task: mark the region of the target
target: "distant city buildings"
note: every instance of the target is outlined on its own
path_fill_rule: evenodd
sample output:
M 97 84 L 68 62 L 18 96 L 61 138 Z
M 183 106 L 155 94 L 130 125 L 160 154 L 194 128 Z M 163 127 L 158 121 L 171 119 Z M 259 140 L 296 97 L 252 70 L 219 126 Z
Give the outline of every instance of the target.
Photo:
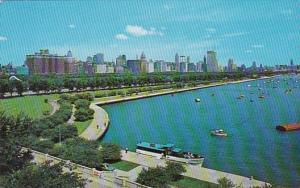
M 207 72 L 219 72 L 219 67 L 217 59 L 217 53 L 214 51 L 209 51 L 208 50 L 206 59 L 207 63 Z
M 60 56 L 56 54 L 50 54 L 48 49 L 41 49 L 39 53 L 31 54 L 32 55 L 28 55 L 27 54 L 25 63 L 28 67 L 30 76 L 31 75 L 35 75 L 36 74 L 40 75 L 57 74 L 77 74 L 76 69 L 75 60 L 72 56 L 71 50 L 66 53 L 68 54 L 64 56 Z
M 38 52 L 27 55 L 24 65 L 15 67 L 10 63 L 6 65 L 0 65 L 0 74 L 18 75 L 42 75 L 55 74 L 59 75 L 68 74 L 82 74 L 90 76 L 96 74 L 116 73 L 121 74 L 125 72 L 130 72 L 134 74 L 158 72 L 179 72 L 183 73 L 188 72 L 237 72 L 237 71 L 250 73 L 251 72 L 278 71 L 295 71 L 300 70 L 300 65 L 295 65 L 292 59 L 286 64 L 281 64 L 273 66 L 264 66 L 261 64 L 257 65 L 256 61 L 252 62 L 251 66 L 247 67 L 243 63 L 240 67 L 234 62 L 233 57 L 229 59 L 226 66 L 222 67 L 217 58 L 217 52 L 213 51 L 207 51 L 207 53 L 202 60 L 197 61 L 196 63 L 192 62 L 190 56 L 175 54 L 175 58 L 173 62 L 168 62 L 164 60 L 150 60 L 148 61 L 144 52 L 141 53 L 140 57 L 137 56 L 135 60 L 127 60 L 126 54 L 120 55 L 112 62 L 104 61 L 104 54 L 100 53 L 87 57 L 85 61 L 77 61 L 70 50 L 64 55 L 51 54 L 48 49 L 42 49 Z
M 96 64 L 103 64 L 104 62 L 104 54 L 100 53 L 97 53 L 97 54 L 93 56 L 93 62 Z

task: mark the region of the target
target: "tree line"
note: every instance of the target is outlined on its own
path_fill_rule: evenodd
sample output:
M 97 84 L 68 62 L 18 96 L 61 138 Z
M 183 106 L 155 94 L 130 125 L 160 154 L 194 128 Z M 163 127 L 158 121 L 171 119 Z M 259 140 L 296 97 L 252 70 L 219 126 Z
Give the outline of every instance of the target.
M 84 76 L 80 76 L 74 77 L 69 75 L 61 76 L 54 75 L 44 76 L 40 76 L 36 75 L 32 76 L 20 76 L 21 81 L 15 80 L 9 80 L 7 76 L 0 77 L 0 97 L 4 97 L 5 93 L 10 93 L 12 95 L 15 91 L 21 96 L 24 92 L 29 91 L 35 92 L 36 94 L 43 93 L 55 92 L 60 93 L 63 89 L 67 89 L 69 91 L 78 91 L 102 89 L 109 89 L 126 87 L 145 86 L 164 84 L 178 83 L 201 82 L 221 80 L 228 79 L 236 80 L 240 79 L 244 77 L 250 77 L 254 75 L 242 72 L 232 73 L 227 73 L 223 72 L 219 73 L 196 73 L 193 72 L 189 73 L 158 73 L 134 75 L 129 73 L 125 74 L 112 74 L 106 75 Z M 269 75 L 271 73 L 264 73 Z

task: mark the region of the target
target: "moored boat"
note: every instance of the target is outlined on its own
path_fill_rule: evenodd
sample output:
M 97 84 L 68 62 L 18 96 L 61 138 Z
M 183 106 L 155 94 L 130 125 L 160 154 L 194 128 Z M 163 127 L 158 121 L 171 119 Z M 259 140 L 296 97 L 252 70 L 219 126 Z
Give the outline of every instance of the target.
M 300 130 L 300 121 L 299 123 L 289 124 L 284 125 L 280 125 L 276 126 L 276 129 L 280 131 L 289 131 Z
M 163 157 L 167 160 L 186 163 L 191 164 L 198 164 L 202 166 L 204 159 L 205 158 L 197 154 L 194 154 L 190 152 L 185 152 L 180 149 L 175 147 L 174 144 L 165 144 L 167 145 L 144 142 L 142 142 L 137 144 L 136 153 L 141 154 L 148 155 L 160 158 L 164 158 Z
M 226 137 L 229 135 L 223 131 L 225 130 L 220 129 L 216 129 L 216 130 L 211 131 L 211 135 L 216 136 Z

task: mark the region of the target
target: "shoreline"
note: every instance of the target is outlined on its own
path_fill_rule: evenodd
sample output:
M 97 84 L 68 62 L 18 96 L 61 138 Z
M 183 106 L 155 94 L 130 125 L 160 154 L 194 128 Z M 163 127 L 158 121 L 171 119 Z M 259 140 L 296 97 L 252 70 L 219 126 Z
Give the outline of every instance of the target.
M 268 79 L 274 77 L 274 76 L 270 77 L 263 77 L 255 79 L 246 79 L 242 80 L 225 82 L 219 83 L 214 83 L 206 85 L 202 85 L 194 87 L 185 88 L 177 89 L 174 90 L 174 89 L 167 91 L 161 91 L 161 90 L 156 93 L 150 93 L 132 96 L 125 97 L 118 99 L 111 99 L 111 100 L 95 102 L 94 104 L 98 105 L 105 105 L 123 102 L 134 100 L 159 96 L 164 95 L 179 93 L 183 92 L 196 90 L 200 89 L 204 89 L 206 88 L 222 86 L 230 84 L 235 84 L 248 82 L 258 80 Z M 104 98 L 108 98 L 110 97 L 106 97 Z
M 89 140 L 98 140 L 102 138 L 104 138 L 103 137 L 107 131 L 109 126 L 109 118 L 108 113 L 100 106 L 111 104 L 118 103 L 135 100 L 146 98 L 154 97 L 163 95 L 167 95 L 171 94 L 178 93 L 195 90 L 221 86 L 231 84 L 235 84 L 253 81 L 258 80 L 269 79 L 275 76 L 270 76 L 272 77 L 263 77 L 255 79 L 247 79 L 235 81 L 226 82 L 218 83 L 214 83 L 206 85 L 197 86 L 197 87 L 184 88 L 166 91 L 159 91 L 156 93 L 151 93 L 143 94 L 136 96 L 131 96 L 125 97 L 118 99 L 113 99 L 105 101 L 93 102 L 89 107 L 95 111 L 94 116 L 94 118 L 92 122 L 89 126 L 80 136 Z M 97 123 L 99 122 L 103 122 L 104 127 L 101 127 L 101 130 L 97 129 Z M 103 117 L 101 121 L 101 117 L 100 120 L 98 116 Z M 109 97 L 104 97 L 107 98 L 111 98 Z

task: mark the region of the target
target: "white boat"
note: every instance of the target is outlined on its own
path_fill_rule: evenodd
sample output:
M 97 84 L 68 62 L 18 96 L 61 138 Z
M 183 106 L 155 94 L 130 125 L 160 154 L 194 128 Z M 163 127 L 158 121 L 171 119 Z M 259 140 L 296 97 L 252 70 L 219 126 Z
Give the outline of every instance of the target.
M 196 98 L 195 101 L 196 102 L 200 102 L 201 101 L 200 98 Z
M 196 164 L 202 166 L 204 159 L 205 158 L 197 154 L 194 154 L 190 152 L 183 152 L 180 148 L 176 148 L 175 149 L 174 144 L 165 144 L 167 145 L 144 142 L 142 142 L 137 144 L 136 153 L 141 154 L 153 156 L 159 158 L 164 158 L 167 160 L 192 164 Z
M 211 133 L 212 136 L 216 136 L 227 137 L 228 136 L 227 133 L 226 133 L 221 129 L 218 129 L 211 131 Z

